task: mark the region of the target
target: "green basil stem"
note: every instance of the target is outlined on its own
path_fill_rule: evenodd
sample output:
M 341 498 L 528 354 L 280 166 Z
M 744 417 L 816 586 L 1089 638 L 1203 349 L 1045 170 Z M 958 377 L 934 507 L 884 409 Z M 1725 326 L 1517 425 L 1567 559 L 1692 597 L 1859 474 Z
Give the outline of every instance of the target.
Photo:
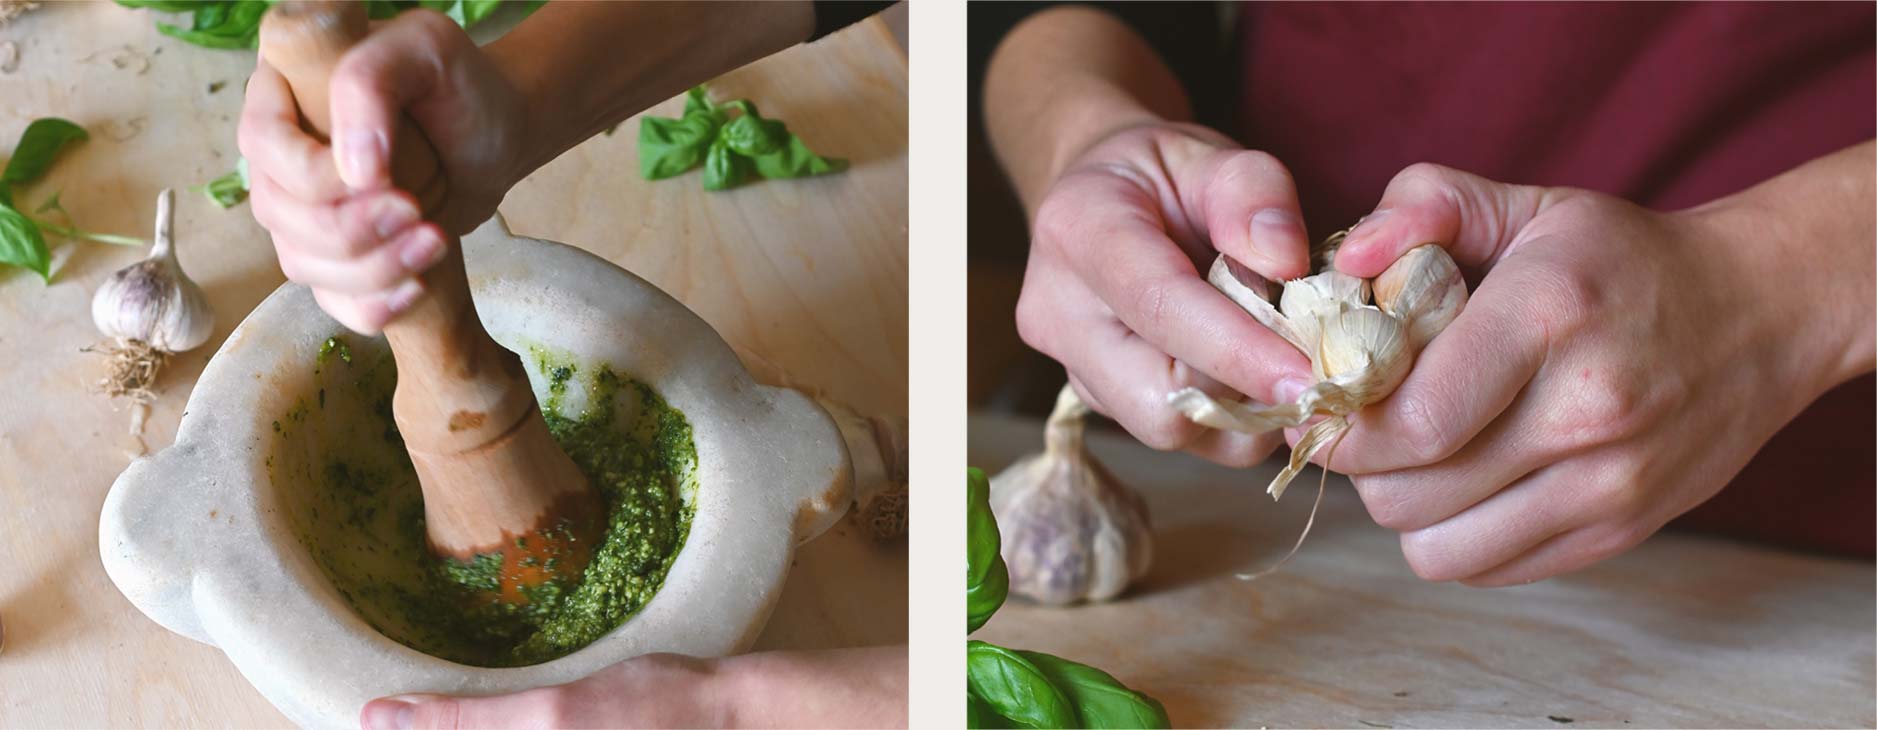
M 61 226 L 42 220 L 27 218 L 30 222 L 44 231 L 68 238 L 86 240 L 111 245 L 135 247 L 146 247 L 151 245 L 150 241 L 134 237 L 85 231 L 67 226 Z

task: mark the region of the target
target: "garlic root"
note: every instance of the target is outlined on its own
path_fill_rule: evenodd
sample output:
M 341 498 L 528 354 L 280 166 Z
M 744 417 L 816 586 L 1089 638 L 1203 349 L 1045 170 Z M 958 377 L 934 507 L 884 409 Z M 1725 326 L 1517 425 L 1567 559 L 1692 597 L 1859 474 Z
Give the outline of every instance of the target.
M 1046 424 L 1045 451 L 1021 459 L 991 479 L 991 505 L 1001 533 L 1002 555 L 1009 572 L 1009 591 L 1046 605 L 1060 605 L 1083 601 L 1105 601 L 1122 593 L 1129 583 L 1145 574 L 1151 563 L 1153 548 L 1146 504 L 1138 495 L 1117 482 L 1110 472 L 1087 452 L 1084 442 L 1084 420 L 1090 410 L 1069 386 L 1065 385 Z
M 168 355 L 190 350 L 206 342 L 213 329 L 213 315 L 203 291 L 182 271 L 174 250 L 172 212 L 173 190 L 165 189 L 159 194 L 154 244 L 147 259 L 117 271 L 95 292 L 92 302 L 92 316 L 96 327 L 113 341 L 86 350 L 104 352 L 108 359 L 106 376 L 99 384 L 101 390 L 111 396 L 128 395 L 146 403 L 152 396 L 150 388 Z

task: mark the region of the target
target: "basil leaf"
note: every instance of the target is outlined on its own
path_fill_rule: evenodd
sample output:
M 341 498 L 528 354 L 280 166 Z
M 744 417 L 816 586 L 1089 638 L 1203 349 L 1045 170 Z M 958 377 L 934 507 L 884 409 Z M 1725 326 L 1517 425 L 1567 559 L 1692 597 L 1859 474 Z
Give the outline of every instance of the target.
M 462 12 L 465 27 L 473 26 L 481 22 L 491 15 L 501 4 L 501 0 L 461 0 Z
M 718 191 L 730 189 L 742 183 L 747 176 L 748 159 L 732 151 L 724 138 L 720 135 L 710 145 L 704 165 L 703 188 L 708 191 Z
M 1171 727 L 1164 707 L 1158 701 L 1128 688 L 1110 675 L 1095 668 L 1040 652 L 1016 650 L 1017 654 L 1035 666 L 1074 706 L 1082 728 L 1134 728 L 1157 729 Z
M 824 158 L 814 153 L 797 137 L 784 131 L 787 141 L 773 152 L 753 157 L 757 172 L 766 179 L 780 179 L 795 178 L 839 172 L 847 168 L 846 160 L 835 158 Z
M 683 114 L 687 116 L 698 113 L 711 114 L 716 114 L 715 108 L 709 101 L 707 95 L 707 87 L 703 85 L 698 85 L 686 91 L 686 102 Z
M 0 174 L 0 185 L 26 183 L 35 180 L 44 174 L 63 147 L 70 142 L 88 139 L 86 131 L 76 124 L 64 119 L 48 117 L 35 120 L 28 125 L 5 168 Z
M 10 264 L 37 272 L 45 282 L 49 283 L 49 250 L 38 227 L 23 214 L 9 205 L 0 205 L 0 264 Z
M 398 2 L 391 0 L 364 0 L 368 18 L 374 20 L 390 19 L 403 9 Z
M 720 133 L 733 151 L 746 156 L 755 157 L 776 152 L 787 142 L 789 136 L 784 125 L 778 121 L 764 119 L 751 113 L 747 113 L 726 123 Z
M 1001 539 L 996 521 L 989 505 L 989 482 L 982 470 L 971 468 L 967 470 L 967 633 L 977 630 L 999 609 L 1006 599 L 1008 590 L 1008 569 L 1000 555 Z
M 702 163 L 715 132 L 715 127 L 707 117 L 688 115 L 681 119 L 646 117 L 641 119 L 638 147 L 641 176 L 648 180 L 662 179 L 684 173 Z
M 237 163 L 236 169 L 203 185 L 200 189 L 221 208 L 226 209 L 243 202 L 248 196 L 249 186 L 245 157 Z
M 967 727 L 974 730 L 981 729 L 993 729 L 1010 728 L 1009 724 L 1003 717 L 999 715 L 982 699 L 967 691 L 967 710 L 966 721 Z
M 1067 696 L 1053 685 L 1033 663 L 1011 650 L 981 641 L 967 641 L 967 685 L 970 693 L 983 700 L 990 709 L 1017 727 L 1038 728 L 1067 728 L 1077 725 L 1077 716 Z

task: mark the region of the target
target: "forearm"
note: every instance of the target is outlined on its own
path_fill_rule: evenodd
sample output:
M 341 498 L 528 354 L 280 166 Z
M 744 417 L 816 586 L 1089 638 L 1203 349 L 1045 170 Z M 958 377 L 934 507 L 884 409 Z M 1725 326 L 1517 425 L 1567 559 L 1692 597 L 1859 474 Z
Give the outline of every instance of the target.
M 526 144 L 529 152 L 517 174 L 523 176 L 589 137 L 692 86 L 807 39 L 814 27 L 814 10 L 808 1 L 698 3 L 638 2 L 551 2 L 485 50 L 526 98 L 530 114 Z
M 1072 158 L 1100 139 L 1117 130 L 1157 120 L 1185 121 L 1190 118 L 1189 103 L 1179 82 L 1146 42 L 1120 21 L 1099 10 L 1070 6 L 1040 12 L 1015 27 L 999 46 L 986 73 L 984 107 L 992 146 L 1031 215 L 1046 190 Z
M 1871 292 L 1876 291 L 1877 227 L 1871 201 L 1877 198 L 1877 142 L 1866 142 L 1814 160 L 1749 189 L 1684 213 L 1734 242 L 1747 273 L 1761 287 L 1754 289 L 1761 306 L 1785 308 L 1781 316 L 1801 340 L 1803 356 L 1816 365 L 1819 392 L 1877 368 L 1877 335 L 1872 324 L 1877 315 Z
M 905 645 L 819 651 L 764 652 L 723 659 L 718 668 L 722 701 L 731 709 L 730 725 L 741 727 L 905 727 L 908 723 L 908 657 Z

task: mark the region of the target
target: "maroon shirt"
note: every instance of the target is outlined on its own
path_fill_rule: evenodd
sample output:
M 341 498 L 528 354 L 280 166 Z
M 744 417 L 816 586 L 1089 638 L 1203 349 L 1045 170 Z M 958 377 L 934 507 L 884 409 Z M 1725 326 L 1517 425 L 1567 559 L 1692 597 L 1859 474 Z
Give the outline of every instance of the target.
M 1277 155 L 1295 176 L 1308 225 L 1315 236 L 1340 228 L 1371 210 L 1393 175 L 1414 162 L 1432 161 L 1500 181 L 1593 189 L 1665 211 L 1689 207 L 1737 192 L 1815 158 L 1870 139 L 1877 133 L 1877 7 L 1871 3 L 1507 3 L 1351 4 L 1247 3 L 1240 24 L 1246 92 L 1240 95 L 1241 142 Z M 1721 494 L 1677 521 L 1678 525 L 1840 553 L 1871 556 L 1877 532 L 1877 388 L 1868 374 L 1827 394 L 1772 440 Z

